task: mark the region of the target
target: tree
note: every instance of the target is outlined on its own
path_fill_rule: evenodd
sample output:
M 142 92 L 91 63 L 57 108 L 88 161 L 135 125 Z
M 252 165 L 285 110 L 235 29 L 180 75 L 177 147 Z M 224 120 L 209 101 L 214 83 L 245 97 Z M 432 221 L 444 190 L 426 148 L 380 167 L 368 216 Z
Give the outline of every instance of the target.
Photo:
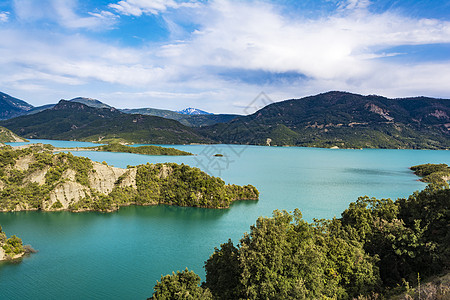
M 211 291 L 215 298 L 220 299 L 239 299 L 242 295 L 243 286 L 240 281 L 242 270 L 240 266 L 238 249 L 233 244 L 229 238 L 228 242 L 220 245 L 220 249 L 215 248 L 213 253 L 205 263 L 206 277 L 206 282 L 202 285 Z
M 192 271 L 190 271 L 186 268 L 185 270 L 181 272 L 177 271 L 177 273 L 172 272 L 172 275 L 161 276 L 161 281 L 157 281 L 157 283 L 154 287 L 154 293 L 150 299 L 155 300 L 207 300 L 212 299 L 212 295 L 208 289 L 204 289 L 199 286 L 200 282 L 200 277 Z

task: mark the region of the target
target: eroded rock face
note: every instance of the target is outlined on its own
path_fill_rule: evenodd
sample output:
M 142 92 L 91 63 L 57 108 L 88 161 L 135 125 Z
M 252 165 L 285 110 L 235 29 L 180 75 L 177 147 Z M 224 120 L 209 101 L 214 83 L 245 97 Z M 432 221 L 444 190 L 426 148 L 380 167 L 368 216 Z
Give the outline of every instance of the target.
M 170 166 L 164 165 L 162 165 L 162 167 L 158 176 L 163 179 L 167 178 L 173 171 L 173 170 Z
M 32 155 L 27 155 L 29 156 L 20 157 L 20 158 L 16 160 L 15 167 L 17 169 L 21 171 L 25 171 L 28 170 L 30 164 L 31 165 L 34 161 L 34 159 Z
M 135 168 L 131 168 L 130 170 L 129 168 L 125 174 L 125 178 L 120 182 L 119 187 L 126 187 L 130 186 L 136 189 L 137 189 L 136 183 L 136 179 L 137 169 Z
M 24 182 L 33 182 L 38 184 L 41 185 L 45 184 L 46 178 L 47 177 L 45 177 L 50 167 L 46 166 L 44 169 L 38 170 L 34 172 L 25 178 Z
M 70 182 L 59 183 L 50 193 L 50 199 L 48 203 L 44 209 L 47 210 L 51 209 L 53 204 L 59 201 L 63 205 L 62 209 L 67 209 L 71 203 L 75 203 L 87 196 L 90 196 L 90 192 L 88 188 L 84 186 L 77 182 L 69 181 Z
M 94 162 L 93 165 L 93 169 L 88 176 L 89 186 L 84 186 L 76 181 L 76 172 L 71 169 L 65 170 L 62 176 L 63 182 L 58 184 L 50 193 L 50 197 L 44 208 L 45 210 L 64 209 L 68 209 L 70 205 L 92 195 L 91 190 L 108 196 L 116 186 L 121 187 L 126 187 L 130 186 L 136 189 L 136 168 L 126 169 L 122 169 Z M 59 201 L 63 206 L 59 208 L 52 208 L 52 205 Z M 39 184 L 45 184 L 45 173 L 44 175 L 44 181 L 41 180 Z M 122 176 L 120 183 L 118 185 L 119 178 Z M 34 177 L 33 180 L 38 181 L 38 178 Z
M 98 192 L 102 193 L 106 195 L 110 193 L 114 188 L 116 183 L 120 176 L 121 176 L 128 171 L 125 169 L 116 168 L 111 166 L 105 165 L 98 163 L 93 163 L 93 171 L 89 175 L 89 184 L 91 188 Z
M 4 250 L 1 245 L 0 243 L 0 261 L 4 260 L 6 259 L 6 255 Z

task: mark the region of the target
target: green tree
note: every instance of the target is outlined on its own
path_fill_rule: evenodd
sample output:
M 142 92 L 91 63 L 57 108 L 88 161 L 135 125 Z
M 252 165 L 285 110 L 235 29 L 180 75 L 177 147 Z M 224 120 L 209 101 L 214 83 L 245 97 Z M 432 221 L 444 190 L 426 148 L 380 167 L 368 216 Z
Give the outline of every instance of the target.
M 172 275 L 161 276 L 161 281 L 157 281 L 157 283 L 154 287 L 154 292 L 151 298 L 147 299 L 158 300 L 207 300 L 212 298 L 210 291 L 199 286 L 200 282 L 200 277 L 192 271 L 190 271 L 186 268 L 184 271 L 175 273 L 173 271 Z
M 203 286 L 209 289 L 216 299 L 241 299 L 243 287 L 240 281 L 242 270 L 240 266 L 238 249 L 233 244 L 231 240 L 228 240 L 228 242 L 220 245 L 220 249 L 216 248 L 215 247 L 214 252 L 206 262 L 205 264 L 206 276 L 206 281 Z

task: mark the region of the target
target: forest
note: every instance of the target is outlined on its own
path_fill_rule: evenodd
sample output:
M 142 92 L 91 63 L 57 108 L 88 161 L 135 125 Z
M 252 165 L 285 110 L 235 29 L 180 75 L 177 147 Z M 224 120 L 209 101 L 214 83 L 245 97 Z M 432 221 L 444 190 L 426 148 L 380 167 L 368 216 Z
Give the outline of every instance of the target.
M 292 212 L 275 210 L 272 217 L 259 217 L 236 245 L 230 239 L 217 247 L 205 263 L 206 279 L 200 286 L 200 277 L 188 269 L 164 276 L 156 284 L 151 299 L 387 299 L 403 293 L 408 293 L 409 299 L 418 299 L 416 295 L 422 293 L 422 299 L 448 299 L 450 292 L 450 283 L 423 284 L 429 279 L 448 274 L 450 265 L 450 190 L 447 185 L 431 183 L 424 190 L 415 192 L 407 198 L 397 200 L 362 197 L 351 203 L 339 218 L 315 220 L 310 223 L 303 219 L 299 209 Z M 417 288 L 422 282 L 422 288 Z

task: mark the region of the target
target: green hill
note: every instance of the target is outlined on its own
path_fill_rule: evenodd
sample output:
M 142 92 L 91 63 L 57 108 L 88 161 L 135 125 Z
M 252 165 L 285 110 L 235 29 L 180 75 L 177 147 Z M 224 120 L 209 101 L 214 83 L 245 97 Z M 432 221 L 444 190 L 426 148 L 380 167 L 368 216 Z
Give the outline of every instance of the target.
M 287 100 L 269 105 L 251 115 L 236 118 L 230 122 L 202 128 L 198 131 L 219 143 L 228 143 L 266 145 L 269 141 L 271 145 L 282 145 L 355 148 L 418 148 L 437 149 L 450 148 L 450 100 L 421 97 L 414 98 L 394 99 L 371 95 L 365 96 L 343 92 L 330 92 L 300 99 Z
M 35 114 L 20 117 L 0 122 L 1 125 L 27 138 L 35 138 L 69 140 L 90 141 L 106 141 L 113 139 L 136 143 L 169 144 L 207 143 L 211 141 L 198 134 L 191 129 L 175 121 L 153 116 L 133 115 L 123 113 L 113 108 L 95 108 L 76 102 L 61 100 L 55 107 Z

